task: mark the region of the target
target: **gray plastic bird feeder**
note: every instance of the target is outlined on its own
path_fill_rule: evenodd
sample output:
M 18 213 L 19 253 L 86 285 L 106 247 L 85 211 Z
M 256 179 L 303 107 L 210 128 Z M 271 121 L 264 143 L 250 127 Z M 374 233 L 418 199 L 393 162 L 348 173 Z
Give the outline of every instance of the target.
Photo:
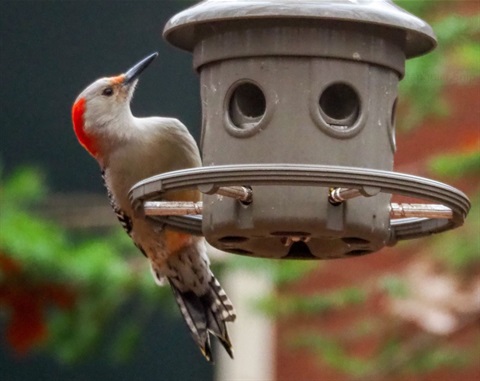
M 176 228 L 204 235 L 211 245 L 228 252 L 271 258 L 333 258 L 361 255 L 376 251 L 401 239 L 413 238 L 454 228 L 462 224 L 470 205 L 466 196 L 450 186 L 423 178 L 392 172 L 395 149 L 395 113 L 398 83 L 404 75 L 405 59 L 426 53 L 436 46 L 435 36 L 429 25 L 386 0 L 206 0 L 174 16 L 165 27 L 164 36 L 170 44 L 193 53 L 194 65 L 200 76 L 203 119 L 201 146 L 204 167 L 163 174 L 138 183 L 131 191 L 132 203 L 143 206 L 146 215 L 154 215 Z M 193 205 L 156 202 L 165 191 L 194 187 L 205 193 L 203 203 Z M 391 194 L 400 194 L 430 200 L 439 204 L 390 204 Z M 202 213 L 202 219 L 183 216 L 161 217 L 157 215 Z

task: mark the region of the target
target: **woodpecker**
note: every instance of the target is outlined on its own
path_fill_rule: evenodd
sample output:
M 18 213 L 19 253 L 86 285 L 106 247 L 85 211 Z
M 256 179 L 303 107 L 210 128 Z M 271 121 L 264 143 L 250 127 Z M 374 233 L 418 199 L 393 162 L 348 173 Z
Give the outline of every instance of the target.
M 80 144 L 98 161 L 111 205 L 124 229 L 139 249 L 149 260 L 153 277 L 158 285 L 168 283 L 193 338 L 208 361 L 212 361 L 210 334 L 216 336 L 232 359 L 233 352 L 225 322 L 234 322 L 236 315 L 231 302 L 210 269 L 204 238 L 190 235 L 165 228 L 160 224 L 134 213 L 128 197 L 129 190 L 138 181 L 163 172 L 201 166 L 201 158 L 195 141 L 185 126 L 178 119 L 162 117 L 139 118 L 132 115 L 130 104 L 139 76 L 159 54 L 153 53 L 136 64 L 123 74 L 98 79 L 83 90 L 75 100 L 72 110 L 73 129 Z M 165 195 L 165 200 L 176 201 L 200 201 L 199 191 L 186 190 Z

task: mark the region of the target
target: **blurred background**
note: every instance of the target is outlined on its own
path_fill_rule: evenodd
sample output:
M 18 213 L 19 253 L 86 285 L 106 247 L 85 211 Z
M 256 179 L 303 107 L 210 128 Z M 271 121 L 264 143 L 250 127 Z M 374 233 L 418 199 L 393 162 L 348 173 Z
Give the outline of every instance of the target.
M 97 164 L 75 140 L 69 110 L 79 91 L 98 77 L 120 73 L 151 52 L 159 50 L 160 58 L 143 74 L 131 108 L 137 116 L 162 115 L 180 118 L 199 139 L 201 119 L 198 79 L 192 68 L 191 56 L 167 45 L 160 36 L 168 18 L 195 2 L 186 0 L 132 1 L 4 1 L 0 3 L 0 270 L 0 379 L 5 380 L 215 380 L 471 380 L 480 378 L 480 192 L 480 4 L 476 1 L 394 1 L 431 24 L 437 35 L 440 47 L 426 56 L 408 61 L 397 113 L 397 140 L 396 171 L 425 176 L 456 186 L 469 195 L 473 205 L 464 227 L 440 236 L 404 243 L 361 258 L 313 262 L 275 262 L 214 253 L 216 270 L 236 306 L 239 317 L 231 336 L 237 351 L 235 362 L 218 355 L 215 367 L 204 361 L 180 319 L 169 290 L 154 286 L 146 262 L 122 231 L 108 205 Z

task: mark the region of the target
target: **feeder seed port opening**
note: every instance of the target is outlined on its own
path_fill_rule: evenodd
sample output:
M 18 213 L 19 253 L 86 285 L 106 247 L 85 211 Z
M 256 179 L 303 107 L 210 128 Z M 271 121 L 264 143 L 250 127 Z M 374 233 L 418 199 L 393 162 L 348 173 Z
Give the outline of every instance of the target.
M 142 210 L 145 215 L 155 219 L 171 227 L 191 234 L 202 235 L 202 221 L 199 217 L 203 210 L 203 202 L 191 202 L 159 201 L 166 192 L 185 189 L 197 189 L 203 193 L 220 195 L 233 198 L 247 205 L 255 202 L 255 194 L 251 187 L 256 185 L 279 186 L 307 186 L 326 187 L 330 190 L 327 196 L 330 203 L 338 205 L 359 197 L 373 197 L 381 192 L 426 200 L 434 203 L 411 204 L 407 203 L 389 203 L 389 209 L 392 234 L 389 244 L 393 245 L 396 241 L 417 238 L 453 229 L 462 225 L 470 207 L 470 202 L 466 195 L 449 185 L 417 176 L 387 171 L 350 167 L 311 165 L 289 165 L 270 164 L 250 165 L 236 165 L 203 167 L 170 172 L 148 178 L 134 185 L 130 192 L 130 199 L 135 209 Z M 325 196 L 319 193 L 318 197 Z M 289 237 L 295 239 L 299 237 Z

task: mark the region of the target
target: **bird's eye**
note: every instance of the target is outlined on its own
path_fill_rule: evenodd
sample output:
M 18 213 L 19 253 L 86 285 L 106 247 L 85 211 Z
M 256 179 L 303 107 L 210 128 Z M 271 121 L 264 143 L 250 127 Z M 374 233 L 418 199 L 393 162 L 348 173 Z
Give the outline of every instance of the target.
M 113 89 L 110 87 L 105 88 L 102 92 L 102 95 L 106 96 L 110 96 L 113 95 Z

